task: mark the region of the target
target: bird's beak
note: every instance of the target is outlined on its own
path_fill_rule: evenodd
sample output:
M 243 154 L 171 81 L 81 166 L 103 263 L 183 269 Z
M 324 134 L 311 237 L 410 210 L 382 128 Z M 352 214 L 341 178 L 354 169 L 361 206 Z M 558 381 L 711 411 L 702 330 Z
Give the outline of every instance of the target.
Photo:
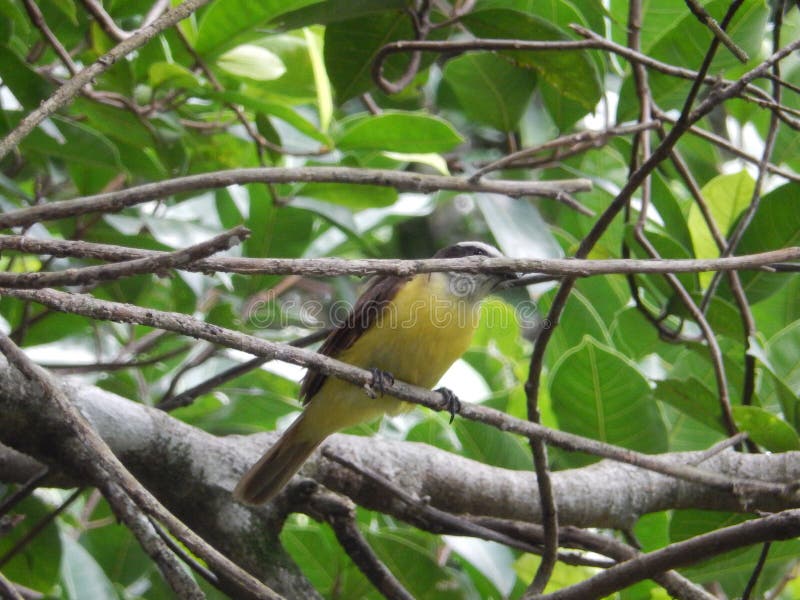
M 503 273 L 498 275 L 498 281 L 493 285 L 492 291 L 507 289 L 515 286 L 515 282 L 519 280 L 521 274 L 515 273 Z

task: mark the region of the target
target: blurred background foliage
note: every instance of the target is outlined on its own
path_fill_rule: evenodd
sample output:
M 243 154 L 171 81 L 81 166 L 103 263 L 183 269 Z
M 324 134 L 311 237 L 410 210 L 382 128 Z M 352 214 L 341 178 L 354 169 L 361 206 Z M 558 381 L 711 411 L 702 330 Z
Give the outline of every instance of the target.
M 113 66 L 61 112 L 44 122 L 0 163 L 0 207 L 3 211 L 196 173 L 239 167 L 337 165 L 458 174 L 560 135 L 637 119 L 638 106 L 628 62 L 597 50 L 550 52 L 469 52 L 456 55 L 424 54 L 418 74 L 402 93 L 386 96 L 371 78 L 371 62 L 383 44 L 415 38 L 404 0 L 277 0 L 269 1 L 217 0 Z M 489 240 L 511 256 L 550 257 L 572 254 L 595 220 L 549 200 L 517 200 L 489 194 L 399 193 L 390 188 L 322 183 L 271 185 L 255 184 L 165 198 L 113 214 L 90 215 L 33 225 L 26 234 L 166 250 L 186 246 L 242 222 L 254 233 L 237 252 L 252 257 L 427 257 L 444 245 L 463 239 Z M 547 351 L 542 395 L 544 424 L 648 453 L 704 449 L 725 437 L 707 346 L 664 339 L 633 303 L 629 283 L 622 275 L 579 280 Z M 2 326 L 40 362 L 150 406 L 248 358 L 143 327 L 100 323 L 2 297 Z M 800 449 L 800 277 L 747 271 L 741 277 L 759 332 L 748 341 L 725 280 L 707 309 L 722 350 L 737 424 L 767 451 Z M 291 340 L 327 324 L 326 309 L 338 301 L 353 301 L 362 282 L 349 278 L 311 279 L 178 272 L 171 277 L 138 276 L 81 290 L 102 298 L 188 314 L 272 340 Z M 103 499 L 84 490 L 26 548 L 0 567 L 7 578 L 56 598 L 170 598 L 170 592 L 126 529 L 115 523 Z M 358 520 L 378 555 L 417 598 L 517 598 L 534 574 L 538 558 L 488 542 L 430 535 L 379 514 L 361 511 Z M 490 300 L 473 347 L 444 381 L 462 397 L 526 418 L 524 390 L 531 344 L 555 291 L 546 287 Z M 478 0 L 468 16 L 432 31 L 430 39 L 511 38 L 526 40 L 575 40 L 574 22 L 624 45 L 628 3 L 617 0 Z M 269 363 L 173 412 L 174 416 L 219 435 L 274 430 L 296 414 L 299 370 Z M 51 94 L 69 74 L 31 21 L 21 0 L 0 0 L 0 135 Z M 452 427 L 442 415 L 421 410 L 355 432 L 425 442 L 498 467 L 531 469 L 530 451 L 523 440 L 459 418 Z M 665 258 L 718 257 L 710 231 L 674 165 L 665 162 L 652 176 L 653 200 L 645 225 L 647 236 Z M 690 134 L 677 144 L 723 234 L 730 233 L 751 201 L 755 169 L 731 153 Z M 285 527 L 281 539 L 312 583 L 328 598 L 378 598 L 324 525 L 298 514 Z M 548 161 L 545 169 L 509 168 L 503 177 L 532 179 L 590 178 L 595 188 L 578 199 L 599 214 L 627 179 L 631 140 L 615 137 L 584 152 Z M 700 66 L 711 36 L 682 3 L 645 2 L 641 52 L 688 69 Z M 736 253 L 745 254 L 800 244 L 798 182 L 770 176 L 759 208 Z M 116 43 L 77 0 L 38 1 L 46 22 L 79 67 L 90 64 Z M 765 58 L 771 8 L 763 1 L 744 0 L 728 30 L 751 57 L 745 66 L 720 49 L 709 73 L 733 79 Z M 770 114 L 753 103 L 734 98 L 698 125 L 759 158 Z M 743 519 L 740 515 L 672 510 L 640 519 L 635 532 L 646 551 Z M 635 277 L 642 303 L 669 328 L 692 337 L 699 331 L 662 277 Z M 718 582 L 731 597 L 740 594 L 760 549 L 753 548 L 694 566 L 685 573 L 698 582 Z M 0 558 L 71 493 L 49 489 L 33 496 L 14 511 L 23 517 L 0 538 Z M 632 236 L 638 203 L 626 219 L 616 219 L 591 257 L 619 257 L 625 241 L 634 256 L 645 256 Z M 763 592 L 794 570 L 800 547 L 795 541 L 774 544 L 759 586 Z M 691 82 L 651 71 L 653 99 L 669 115 L 681 109 Z M 105 1 L 102 7 L 124 31 L 140 27 L 152 0 Z M 800 171 L 799 135 L 782 124 L 771 162 L 793 173 Z M 90 262 L 6 254 L 0 263 L 8 271 L 68 268 Z M 740 406 L 746 344 L 758 360 L 752 405 Z M 551 589 L 584 579 L 591 569 L 558 565 Z M 593 457 L 552 450 L 555 469 L 587 465 Z M 625 600 L 666 597 L 646 581 L 618 595 Z M 710 275 L 681 275 L 681 283 L 698 299 L 709 286 Z M 394 54 L 383 72 L 392 81 L 405 72 L 410 54 Z M 783 16 L 783 39 L 796 39 L 800 20 L 796 7 Z M 796 56 L 783 64 L 783 80 L 800 86 Z M 730 3 L 713 0 L 703 6 L 719 20 Z M 790 582 L 779 598 L 800 598 L 800 587 Z M 789 89 L 782 103 L 800 109 L 800 96 Z M 445 22 L 439 3 L 433 3 L 432 21 Z M 130 361 L 128 369 L 102 365 Z

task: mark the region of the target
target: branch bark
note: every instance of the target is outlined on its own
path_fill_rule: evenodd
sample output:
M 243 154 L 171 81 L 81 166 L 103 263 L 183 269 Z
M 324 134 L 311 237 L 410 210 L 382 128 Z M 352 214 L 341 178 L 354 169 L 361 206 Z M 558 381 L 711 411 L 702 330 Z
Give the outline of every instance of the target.
M 215 257 L 178 265 L 180 269 L 207 273 L 216 272 L 231 272 L 243 274 L 256 274 L 320 276 L 391 274 L 401 276 L 440 271 L 463 272 L 532 273 L 581 277 L 612 274 L 688 273 L 710 271 L 773 270 L 771 265 L 800 259 L 800 247 L 790 247 L 762 253 L 713 259 L 653 259 L 497 258 L 469 257 L 458 259 L 421 259 L 415 260 L 318 258 L 306 259 Z M 89 242 L 61 240 L 44 240 L 18 235 L 0 236 L 0 249 L 64 257 L 90 258 L 116 262 L 163 256 L 164 252 Z
M 465 178 L 378 169 L 368 169 L 345 167 L 307 167 L 287 168 L 267 167 L 234 169 L 173 178 L 161 182 L 144 184 L 118 191 L 103 193 L 88 197 L 45 204 L 17 210 L 0 215 L 0 229 L 15 226 L 26 226 L 41 221 L 52 220 L 95 212 L 113 212 L 148 201 L 179 193 L 220 188 L 238 184 L 259 183 L 287 183 L 310 182 L 346 183 L 392 187 L 398 190 L 426 193 L 442 190 L 492 192 L 514 197 L 529 196 L 541 196 L 561 201 L 586 214 L 594 214 L 572 199 L 571 193 L 591 190 L 593 184 L 587 179 L 540 181 L 488 180 L 480 182 L 472 182 Z
M 217 437 L 192 427 L 159 410 L 139 404 L 93 386 L 62 380 L 61 388 L 126 466 L 175 513 L 254 573 L 264 573 L 266 567 L 257 560 L 275 560 L 273 544 L 284 513 L 292 508 L 286 502 L 289 493 L 278 496 L 275 504 L 253 509 L 235 504 L 229 496 L 241 473 L 278 437 L 276 433 Z M 382 475 L 413 496 L 427 499 L 430 505 L 455 514 L 479 515 L 530 522 L 540 521 L 533 473 L 493 467 L 424 444 L 335 434 L 321 448 Z M 750 513 L 757 510 L 775 512 L 800 506 L 800 500 L 761 494 L 745 507 L 735 492 L 725 492 L 700 483 L 681 481 L 639 467 L 603 460 L 591 466 L 552 473 L 562 524 L 582 527 L 626 528 L 640 515 L 671 509 L 692 508 Z M 48 458 L 47 443 L 49 432 L 33 419 L 24 420 L 41 401 L 38 389 L 0 359 L 0 409 L 5 417 L 0 423 L 0 442 L 43 461 Z M 409 504 L 386 493 L 376 494 L 374 481 L 334 460 L 325 459 L 320 451 L 303 467 L 302 474 L 352 498 L 357 504 L 406 519 Z M 765 455 L 744 454 L 728 450 L 706 459 L 702 467 L 726 477 L 738 476 L 778 485 L 793 484 L 800 478 L 800 452 Z M 687 465 L 705 457 L 702 452 L 664 454 L 655 458 L 669 464 Z M 0 478 L 23 475 L 20 468 L 9 474 L 1 470 L 6 461 L 0 461 Z M 259 536 L 261 553 L 252 551 L 250 536 Z

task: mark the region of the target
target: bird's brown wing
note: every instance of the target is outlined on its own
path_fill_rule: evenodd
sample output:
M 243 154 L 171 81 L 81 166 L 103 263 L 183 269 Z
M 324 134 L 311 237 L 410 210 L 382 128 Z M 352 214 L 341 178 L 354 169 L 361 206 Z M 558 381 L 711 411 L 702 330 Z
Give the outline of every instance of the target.
M 411 278 L 391 275 L 375 277 L 363 294 L 359 298 L 343 323 L 339 324 L 328 336 L 319 349 L 319 353 L 336 358 L 340 353 L 353 345 L 358 338 L 374 323 L 383 310 L 396 295 L 400 287 Z M 305 405 L 320 389 L 328 376 L 320 372 L 309 369 L 301 382 L 300 397 Z

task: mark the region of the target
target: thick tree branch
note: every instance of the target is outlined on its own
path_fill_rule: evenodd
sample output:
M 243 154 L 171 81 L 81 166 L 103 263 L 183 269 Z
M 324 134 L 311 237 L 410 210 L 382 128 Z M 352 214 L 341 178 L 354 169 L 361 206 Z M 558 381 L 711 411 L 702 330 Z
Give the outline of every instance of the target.
M 56 310 L 78 314 L 92 318 L 127 323 L 135 323 L 172 331 L 250 353 L 307 367 L 345 380 L 368 389 L 375 382 L 373 373 L 303 348 L 296 348 L 286 344 L 272 342 L 206 323 L 183 314 L 165 312 L 97 299 L 87 295 L 66 293 L 53 290 L 16 290 L 0 289 L 0 293 L 37 302 Z M 744 503 L 750 502 L 751 497 L 762 494 L 796 497 L 798 492 L 791 486 L 769 484 L 755 479 L 729 478 L 712 471 L 691 466 L 666 463 L 658 458 L 542 426 L 536 423 L 514 418 L 500 411 L 480 405 L 462 403 L 458 413 L 463 417 L 530 438 L 537 438 L 570 451 L 579 451 L 632 464 L 689 481 L 693 481 L 740 495 Z M 442 394 L 397 381 L 384 386 L 386 394 L 437 410 L 452 410 L 451 405 Z
M 117 455 L 160 498 L 201 532 L 213 531 L 212 543 L 217 543 L 213 536 L 241 536 L 250 527 L 262 528 L 265 536 L 279 526 L 279 512 L 290 508 L 290 491 L 276 499 L 277 507 L 268 506 L 253 510 L 233 504 L 229 496 L 241 473 L 278 437 L 275 433 L 217 437 L 190 426 L 158 410 L 125 399 L 95 387 L 64 381 L 61 387 Z M 400 442 L 378 438 L 336 434 L 327 440 L 322 449 L 379 474 L 419 499 L 427 498 L 430 505 L 450 513 L 480 515 L 539 523 L 534 476 L 529 472 L 496 468 L 420 443 Z M 690 508 L 742 512 L 761 510 L 774 512 L 800 506 L 800 501 L 771 494 L 751 496 L 752 503 L 744 507 L 735 491 L 722 491 L 699 483 L 680 481 L 631 465 L 603 461 L 587 467 L 553 473 L 553 482 L 563 524 L 583 527 L 626 528 L 640 515 L 671 509 Z M 24 422 L 17 417 L 34 409 L 41 393 L 0 360 L 0 408 L 7 417 L 0 424 L 0 440 L 42 459 L 46 456 L 37 444 L 45 442 L 48 432 L 33 420 Z M 355 500 L 358 505 L 406 518 L 409 504 L 387 493 L 377 493 L 373 480 L 316 452 L 301 473 Z M 768 487 L 792 485 L 800 478 L 800 452 L 752 456 L 728 450 L 709 458 L 703 466 L 721 477 L 770 482 Z M 695 463 L 704 453 L 672 453 L 653 457 L 665 464 L 680 466 Z M 222 544 L 236 561 L 249 551 L 240 539 Z M 264 517 L 262 522 L 249 522 L 253 513 Z M 258 557 L 250 556 L 245 567 Z
M 20 421 L 26 421 L 47 434 L 45 439 L 21 441 L 25 446 L 32 442 L 39 459 L 43 456 L 62 467 L 74 476 L 82 478 L 101 489 L 116 513 L 139 539 L 145 551 L 152 556 L 159 556 L 158 566 L 179 597 L 200 597 L 199 590 L 193 591 L 195 585 L 173 561 L 166 558 L 170 553 L 160 549 L 164 542 L 156 542 L 132 516 L 133 502 L 137 503 L 139 511 L 147 511 L 160 520 L 194 552 L 203 557 L 215 570 L 228 591 L 250 598 L 280 598 L 276 594 L 206 543 L 173 516 L 130 474 L 86 420 L 62 388 L 47 371 L 32 363 L 22 351 L 4 334 L 0 334 L 0 349 L 19 376 L 16 380 L 22 379 L 37 397 L 36 401 L 29 401 L 13 417 L 6 410 L 3 427 L 12 427 L 12 433 L 5 439 L 13 448 L 20 435 Z M 10 381 L 13 376 L 10 369 L 5 374 Z M 19 398 L 15 403 L 20 407 Z

